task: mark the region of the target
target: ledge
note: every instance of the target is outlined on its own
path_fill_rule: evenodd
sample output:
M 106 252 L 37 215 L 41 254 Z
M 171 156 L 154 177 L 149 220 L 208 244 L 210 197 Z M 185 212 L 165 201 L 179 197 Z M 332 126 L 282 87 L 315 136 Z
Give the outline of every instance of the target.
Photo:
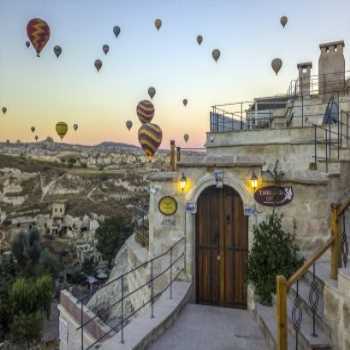
M 176 180 L 178 176 L 177 172 L 160 172 L 158 173 L 147 176 L 149 177 L 147 178 L 151 181 L 165 182 L 169 181 Z
M 175 321 L 177 317 L 189 299 L 191 294 L 191 283 L 185 282 L 175 281 L 173 285 L 173 299 L 169 299 L 169 290 L 165 291 L 157 301 L 154 306 L 154 311 L 155 317 L 151 319 L 148 309 L 130 322 L 124 329 L 125 337 L 125 344 L 120 344 L 120 334 L 117 334 L 112 338 L 102 343 L 99 349 L 106 350 L 121 350 L 144 349 L 162 335 Z

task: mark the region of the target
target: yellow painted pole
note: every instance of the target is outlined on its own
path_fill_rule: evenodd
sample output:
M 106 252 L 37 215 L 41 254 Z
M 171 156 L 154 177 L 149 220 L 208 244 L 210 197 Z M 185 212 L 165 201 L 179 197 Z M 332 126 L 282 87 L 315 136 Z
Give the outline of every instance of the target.
M 338 271 L 340 259 L 340 229 L 338 219 L 338 205 L 332 204 L 331 209 L 331 233 L 334 240 L 333 244 L 331 248 L 331 273 L 330 277 L 333 279 L 337 280 L 338 275 Z
M 283 276 L 279 275 L 276 279 L 277 286 L 276 305 L 276 310 L 277 332 L 277 350 L 288 350 L 288 340 L 287 317 L 287 279 Z

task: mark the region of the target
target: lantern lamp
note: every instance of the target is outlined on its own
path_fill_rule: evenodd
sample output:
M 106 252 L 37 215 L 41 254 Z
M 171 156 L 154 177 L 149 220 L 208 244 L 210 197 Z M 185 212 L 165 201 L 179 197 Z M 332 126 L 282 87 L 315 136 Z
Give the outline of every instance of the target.
M 253 189 L 254 194 L 258 186 L 258 178 L 255 173 L 254 171 L 253 171 L 252 175 L 249 181 L 252 189 Z
M 187 182 L 187 178 L 183 172 L 182 175 L 179 181 L 179 185 L 182 192 L 184 192 L 186 187 Z

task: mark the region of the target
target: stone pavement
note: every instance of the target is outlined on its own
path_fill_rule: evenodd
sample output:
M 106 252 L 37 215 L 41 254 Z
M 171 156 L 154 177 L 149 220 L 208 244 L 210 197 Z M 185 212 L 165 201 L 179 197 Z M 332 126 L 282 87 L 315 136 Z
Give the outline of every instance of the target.
M 147 348 L 150 350 L 171 350 L 175 349 L 186 350 L 267 350 L 263 336 L 251 313 L 244 310 L 233 309 L 193 304 L 188 304 L 181 313 L 174 325 L 170 328 L 154 343 Z

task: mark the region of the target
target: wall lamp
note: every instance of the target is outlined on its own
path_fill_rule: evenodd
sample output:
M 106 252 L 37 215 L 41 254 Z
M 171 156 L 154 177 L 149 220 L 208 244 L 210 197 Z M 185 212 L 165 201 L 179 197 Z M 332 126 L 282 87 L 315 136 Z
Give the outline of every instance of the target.
M 182 175 L 179 181 L 179 185 L 182 192 L 184 192 L 186 188 L 187 180 L 187 178 L 183 172 Z
M 250 179 L 249 178 L 250 185 L 253 190 L 254 194 L 255 193 L 258 186 L 258 178 L 255 173 L 254 170 Z

